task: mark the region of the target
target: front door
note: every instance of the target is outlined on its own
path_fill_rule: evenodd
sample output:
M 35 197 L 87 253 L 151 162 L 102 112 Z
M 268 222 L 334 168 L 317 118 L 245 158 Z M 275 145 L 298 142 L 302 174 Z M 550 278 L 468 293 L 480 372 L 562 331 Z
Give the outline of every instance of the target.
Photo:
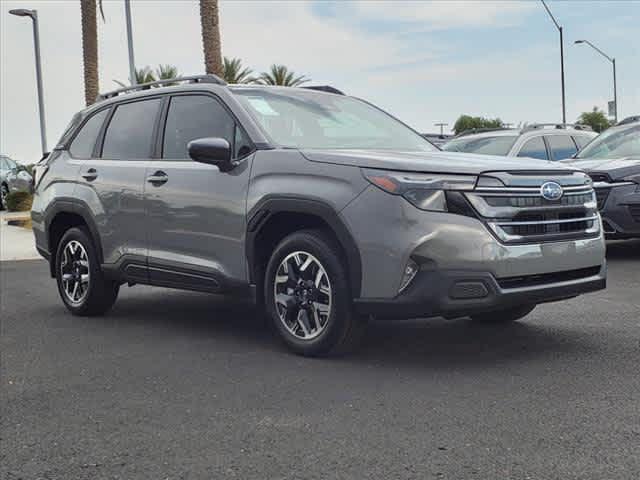
M 223 291 L 246 284 L 246 262 L 244 248 L 246 197 L 249 179 L 252 148 L 233 117 L 216 97 L 202 93 L 177 95 L 170 98 L 163 111 L 165 127 L 160 139 L 161 148 L 160 157 L 149 163 L 146 174 L 145 197 L 149 254 L 149 273 L 152 284 L 209 291 Z M 218 137 L 226 139 L 242 157 L 234 169 L 223 173 L 215 166 L 195 162 L 189 158 L 187 147 L 188 141 L 205 137 Z

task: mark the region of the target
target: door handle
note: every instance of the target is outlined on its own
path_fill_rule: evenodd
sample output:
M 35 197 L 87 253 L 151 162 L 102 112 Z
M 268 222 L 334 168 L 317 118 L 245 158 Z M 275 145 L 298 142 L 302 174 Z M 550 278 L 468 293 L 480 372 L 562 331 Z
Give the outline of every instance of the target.
M 155 186 L 159 186 L 165 184 L 168 180 L 168 176 L 165 172 L 161 171 L 156 171 L 154 174 L 147 177 L 147 181 Z
M 97 169 L 91 168 L 81 175 L 84 179 L 88 181 L 92 181 L 94 180 L 99 176 L 96 170 Z

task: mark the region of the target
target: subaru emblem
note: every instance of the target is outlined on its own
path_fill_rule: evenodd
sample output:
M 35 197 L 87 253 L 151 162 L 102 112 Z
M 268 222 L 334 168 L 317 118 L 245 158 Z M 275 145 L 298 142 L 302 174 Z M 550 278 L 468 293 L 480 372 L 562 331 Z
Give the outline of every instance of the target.
M 564 192 L 562 186 L 555 182 L 545 182 L 541 187 L 540 191 L 543 198 L 550 201 L 556 201 L 562 198 Z

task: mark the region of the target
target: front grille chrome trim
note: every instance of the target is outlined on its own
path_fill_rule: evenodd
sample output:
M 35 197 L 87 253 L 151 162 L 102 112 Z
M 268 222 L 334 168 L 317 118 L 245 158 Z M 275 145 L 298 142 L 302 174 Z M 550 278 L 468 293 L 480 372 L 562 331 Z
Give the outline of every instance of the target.
M 598 220 L 599 216 L 597 214 L 589 217 L 578 218 L 564 219 L 553 220 L 535 221 L 524 221 L 520 222 L 516 221 L 504 222 L 489 222 L 498 226 L 511 226 L 548 225 L 557 224 L 572 223 L 593 221 Z

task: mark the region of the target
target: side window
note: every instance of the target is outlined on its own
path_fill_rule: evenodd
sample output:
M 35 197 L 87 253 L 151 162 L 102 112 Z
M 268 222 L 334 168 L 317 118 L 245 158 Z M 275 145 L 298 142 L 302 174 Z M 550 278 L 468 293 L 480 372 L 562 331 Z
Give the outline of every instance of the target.
M 0 170 L 4 171 L 7 167 L 6 166 L 4 157 L 0 157 Z
M 146 100 L 118 105 L 107 127 L 102 150 L 102 157 L 106 159 L 144 159 L 150 157 L 155 123 L 161 100 L 158 98 Z
M 97 113 L 87 120 L 70 145 L 69 151 L 72 157 L 83 159 L 88 159 L 92 157 L 95 144 L 101 128 L 110 109 L 105 109 Z
M 234 140 L 236 126 L 235 121 L 222 105 L 212 97 L 201 95 L 172 96 L 169 107 L 165 126 L 162 157 L 166 159 L 189 159 L 187 144 L 194 139 L 209 137 L 218 137 L 226 139 L 232 147 L 238 143 Z
M 568 158 L 572 156 L 578 151 L 572 139 L 569 135 L 550 135 L 546 137 L 549 145 L 552 157 L 555 160 L 560 160 Z
M 534 137 L 526 142 L 522 147 L 518 153 L 518 157 L 527 157 L 544 160 L 548 160 L 548 157 L 544 141 L 543 141 L 542 137 Z
M 592 138 L 591 137 L 583 136 L 574 136 L 573 139 L 576 143 L 578 147 L 578 149 L 582 149 L 585 146 L 590 142 Z

